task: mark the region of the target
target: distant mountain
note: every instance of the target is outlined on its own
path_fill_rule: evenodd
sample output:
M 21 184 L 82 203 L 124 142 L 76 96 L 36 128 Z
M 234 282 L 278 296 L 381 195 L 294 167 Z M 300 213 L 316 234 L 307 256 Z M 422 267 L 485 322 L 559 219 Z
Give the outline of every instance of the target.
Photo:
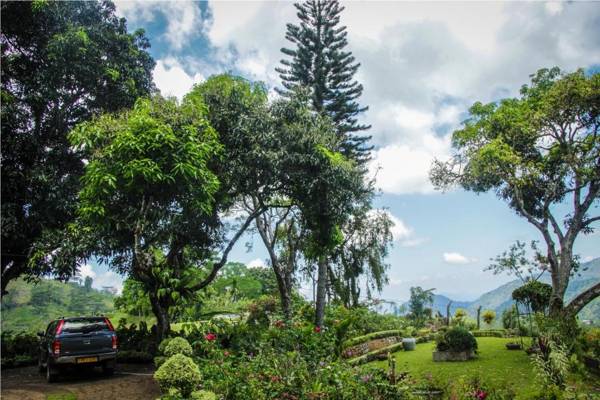
M 512 292 L 523 284 L 520 280 L 514 280 L 482 295 L 477 299 L 473 301 L 452 301 L 450 310 L 453 315 L 458 308 L 465 309 L 471 317 L 475 317 L 477 313 L 477 309 L 480 305 L 483 310 L 493 309 L 499 317 L 505 309 L 509 309 L 515 303 L 512 299 Z M 600 280 L 600 258 L 595 259 L 581 264 L 581 269 L 579 273 L 571 279 L 565 295 L 566 304 L 578 294 L 595 284 Z M 581 319 L 600 320 L 600 298 L 597 298 L 589 304 L 578 314 Z M 432 308 L 433 312 L 439 311 L 442 315 L 446 316 L 446 306 L 451 299 L 442 295 L 435 295 Z M 542 276 L 541 281 L 550 283 L 550 276 Z M 402 305 L 408 309 L 408 302 Z

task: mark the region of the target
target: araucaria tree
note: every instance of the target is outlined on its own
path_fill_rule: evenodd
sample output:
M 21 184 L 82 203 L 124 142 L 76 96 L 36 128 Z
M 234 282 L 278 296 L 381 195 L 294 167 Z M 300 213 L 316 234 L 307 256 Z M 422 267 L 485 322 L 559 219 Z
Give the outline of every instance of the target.
M 600 195 L 600 73 L 587 75 L 581 70 L 564 75 L 558 68 L 539 70 L 532 78 L 531 85 L 522 87 L 520 97 L 487 104 L 475 103 L 470 110 L 470 116 L 465 122 L 463 128 L 454 132 L 452 142 L 455 155 L 448 161 L 436 161 L 431 172 L 432 183 L 442 189 L 457 185 L 474 192 L 484 192 L 492 190 L 539 231 L 547 247 L 545 263 L 550 271 L 552 281 L 551 314 L 556 315 L 562 312 L 573 316 L 586 304 L 600 294 L 600 282 L 582 293 L 564 308 L 563 299 L 570 277 L 576 271 L 578 264 L 572 248 L 578 235 L 590 233 L 594 230 L 593 223 L 600 220 L 597 208 Z
M 370 148 L 366 142 L 371 138 L 357 133 L 371 128 L 370 126 L 359 124 L 357 117 L 368 108 L 361 107 L 357 101 L 364 88 L 353 78 L 360 65 L 350 52 L 344 49 L 348 46 L 346 27 L 340 25 L 340 15 L 344 9 L 338 1 L 310 0 L 295 5 L 298 11 L 297 15 L 300 21 L 299 25 L 288 23 L 286 37 L 295 47 L 280 50 L 290 58 L 281 60 L 282 67 L 276 69 L 282 79 L 283 89 L 277 90 L 285 96 L 290 96 L 299 86 L 310 89 L 312 107 L 319 113 L 330 117 L 340 138 L 340 148 L 335 150 L 340 151 L 347 157 L 361 162 L 368 160 Z
M 71 147 L 66 135 L 75 125 L 103 112 L 112 112 L 131 107 L 138 97 L 150 94 L 154 89 L 152 81 L 153 60 L 147 51 L 149 44 L 142 30 L 129 35 L 125 21 L 117 17 L 112 2 L 36 2 L 2 2 L 2 31 L 0 36 L 2 71 L 1 105 L 2 155 L 1 159 L 2 221 L 1 292 L 3 297 L 10 281 L 20 276 L 31 278 L 50 273 L 60 278 L 66 278 L 73 273 L 74 263 L 60 270 L 46 255 L 58 248 L 66 249 L 59 233 L 74 217 L 79 180 L 83 172 L 82 156 Z M 31 262 L 38 244 L 45 248 L 44 263 Z

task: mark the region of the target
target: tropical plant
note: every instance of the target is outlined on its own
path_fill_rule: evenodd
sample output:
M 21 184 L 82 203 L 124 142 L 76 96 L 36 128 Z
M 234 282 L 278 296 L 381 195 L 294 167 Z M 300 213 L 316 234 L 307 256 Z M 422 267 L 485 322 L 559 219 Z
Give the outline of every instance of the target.
M 201 375 L 197 364 L 191 358 L 181 354 L 175 354 L 166 360 L 158 369 L 154 374 L 154 378 L 163 392 L 172 395 L 180 395 L 186 399 L 197 389 L 201 382 Z
M 467 329 L 460 327 L 456 327 L 449 329 L 445 332 L 440 333 L 436 338 L 436 349 L 439 351 L 462 352 L 467 351 L 476 351 L 478 346 L 475 338 Z

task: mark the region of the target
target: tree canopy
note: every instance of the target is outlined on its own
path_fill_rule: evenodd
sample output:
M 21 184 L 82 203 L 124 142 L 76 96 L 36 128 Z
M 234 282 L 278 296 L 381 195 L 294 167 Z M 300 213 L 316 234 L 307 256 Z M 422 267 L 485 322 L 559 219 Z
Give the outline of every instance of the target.
M 522 86 L 519 98 L 511 98 L 489 104 L 475 103 L 470 109 L 470 115 L 462 128 L 453 133 L 452 142 L 454 153 L 449 161 L 436 161 L 431 171 L 432 183 L 441 190 L 456 185 L 473 192 L 484 192 L 492 190 L 539 231 L 547 246 L 546 257 L 552 279 L 553 290 L 551 308 L 554 314 L 562 310 L 564 294 L 571 274 L 578 268 L 573 251 L 573 245 L 578 235 L 593 232 L 593 222 L 600 220 L 600 215 L 593 212 L 600 196 L 600 73 L 586 75 L 583 70 L 565 74 L 556 68 L 540 70 L 532 76 L 531 84 Z M 600 282 L 585 293 L 587 301 L 600 294 Z M 565 215 L 557 209 L 561 204 L 571 208 Z M 574 316 L 579 309 L 568 308 L 568 312 Z
M 2 296 L 9 281 L 19 276 L 34 277 L 49 273 L 65 278 L 73 273 L 73 266 L 60 270 L 52 263 L 32 264 L 31 260 L 36 242 L 45 242 L 46 247 L 60 247 L 62 231 L 74 216 L 79 179 L 83 172 L 83 161 L 80 153 L 72 148 L 66 134 L 77 124 L 103 112 L 114 112 L 132 106 L 138 97 L 148 95 L 153 91 L 152 72 L 155 63 L 147 51 L 149 43 L 141 29 L 132 34 L 127 32 L 126 21 L 115 16 L 115 6 L 110 2 L 37 2 L 3 2 L 1 6 L 2 16 L 2 31 L 0 36 L 2 69 Z

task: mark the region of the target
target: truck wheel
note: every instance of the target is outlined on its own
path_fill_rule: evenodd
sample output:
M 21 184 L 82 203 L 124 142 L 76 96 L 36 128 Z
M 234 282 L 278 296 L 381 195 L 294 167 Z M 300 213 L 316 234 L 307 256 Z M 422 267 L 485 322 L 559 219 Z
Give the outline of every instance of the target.
M 106 362 L 102 364 L 102 371 L 104 376 L 112 376 L 114 373 L 115 367 L 114 362 Z
M 46 368 L 46 379 L 48 383 L 52 383 L 57 381 L 58 379 L 59 372 L 57 368 L 50 365 L 48 361 Z

